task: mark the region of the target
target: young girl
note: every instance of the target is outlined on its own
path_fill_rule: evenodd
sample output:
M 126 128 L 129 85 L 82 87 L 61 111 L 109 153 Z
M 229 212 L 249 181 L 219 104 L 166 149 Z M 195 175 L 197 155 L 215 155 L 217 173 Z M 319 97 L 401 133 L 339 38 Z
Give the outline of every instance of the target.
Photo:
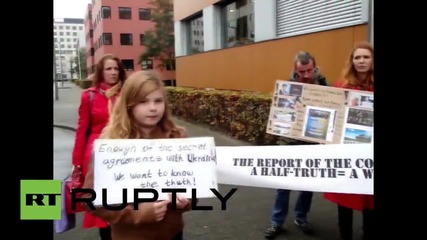
M 342 240 L 353 240 L 353 210 L 362 211 L 363 217 L 363 240 L 369 240 L 374 239 L 374 195 L 353 194 L 331 193 L 325 193 L 324 196 L 327 200 L 337 204 L 338 208 L 338 222 L 340 234 Z M 333 86 L 351 89 L 369 91 L 374 92 L 374 67 L 373 63 L 374 59 L 374 51 L 372 45 L 366 42 L 362 42 L 354 48 L 348 58 L 346 67 L 344 70 L 343 79 L 335 82 Z
M 184 129 L 176 126 L 171 119 L 171 115 L 169 107 L 167 103 L 165 89 L 161 80 L 151 71 L 140 71 L 134 73 L 127 79 L 122 88 L 120 97 L 114 107 L 109 123 L 105 128 L 100 138 L 109 139 L 149 139 L 172 138 L 182 138 L 186 137 L 186 133 Z M 101 218 L 110 223 L 112 234 L 112 239 L 117 240 L 179 240 L 183 239 L 182 235 L 183 229 L 183 221 L 182 216 L 183 212 L 190 210 L 191 202 L 185 198 L 177 196 L 177 210 L 172 210 L 170 200 L 160 201 L 153 203 L 141 203 L 138 210 L 134 210 L 133 204 L 120 211 L 110 211 L 101 207 L 90 213 Z M 93 158 L 89 165 L 89 170 L 83 188 L 93 188 L 94 175 L 93 168 Z

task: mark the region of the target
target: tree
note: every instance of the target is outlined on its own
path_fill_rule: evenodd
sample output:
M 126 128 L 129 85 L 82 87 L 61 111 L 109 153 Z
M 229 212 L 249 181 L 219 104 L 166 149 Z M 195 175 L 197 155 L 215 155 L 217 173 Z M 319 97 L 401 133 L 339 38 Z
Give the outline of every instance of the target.
M 145 60 L 151 59 L 155 59 L 159 60 L 159 64 L 156 67 L 162 70 L 165 68 L 168 70 L 175 70 L 174 37 L 173 33 L 174 29 L 173 18 L 173 5 L 172 0 L 151 0 L 150 3 L 152 5 L 151 14 L 151 18 L 155 25 L 153 29 L 146 31 L 144 38 L 145 52 L 141 54 L 139 60 L 139 65 Z
M 81 74 L 80 78 L 84 80 L 87 76 L 86 61 L 86 52 L 85 48 L 80 48 L 78 53 L 79 55 L 74 58 L 75 66 L 73 70 L 79 75 L 80 73 L 80 68 L 81 70 Z M 80 65 L 79 63 L 80 61 Z

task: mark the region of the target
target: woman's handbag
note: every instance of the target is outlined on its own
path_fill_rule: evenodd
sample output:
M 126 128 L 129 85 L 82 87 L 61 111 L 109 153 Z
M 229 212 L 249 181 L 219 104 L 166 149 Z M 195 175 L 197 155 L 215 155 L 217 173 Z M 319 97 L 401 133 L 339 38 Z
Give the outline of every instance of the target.
M 66 209 L 68 214 L 71 214 L 84 211 L 86 210 L 80 205 L 82 204 L 76 204 L 76 209 L 72 211 L 72 205 L 71 201 L 72 197 L 72 190 L 77 188 L 81 188 L 82 187 L 84 182 L 84 178 L 82 172 L 81 167 L 73 167 L 71 174 L 64 180 L 65 182 L 65 195 L 64 195 L 66 202 Z
M 61 219 L 57 220 L 54 220 L 54 232 L 57 233 L 63 233 L 70 230 L 75 228 L 76 226 L 76 215 L 74 214 L 69 214 L 67 213 L 66 204 L 66 198 L 64 197 L 62 198 L 61 207 Z M 62 196 L 66 196 L 66 182 L 65 179 L 62 183 Z

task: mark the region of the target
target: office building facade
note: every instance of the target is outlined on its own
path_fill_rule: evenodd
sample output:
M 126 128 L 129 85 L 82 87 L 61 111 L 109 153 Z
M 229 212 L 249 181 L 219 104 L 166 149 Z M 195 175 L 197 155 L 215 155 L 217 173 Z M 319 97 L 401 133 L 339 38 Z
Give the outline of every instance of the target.
M 75 61 L 79 47 L 85 47 L 84 32 L 84 19 L 72 18 L 58 18 L 54 20 L 54 48 L 56 71 L 56 78 L 59 80 L 63 80 L 67 81 L 69 80 L 78 78 L 78 72 L 74 71 L 77 63 Z
M 147 60 L 139 64 L 140 55 L 145 51 L 144 40 L 144 36 L 146 31 L 154 27 L 155 23 L 151 21 L 151 9 L 150 0 L 92 0 L 86 10 L 85 18 L 87 70 L 89 75 L 94 73 L 96 64 L 100 58 L 106 54 L 112 53 L 121 59 L 125 67 L 126 71 L 130 74 L 135 71 L 149 69 L 154 69 L 158 71 L 164 81 L 170 81 L 175 79 L 175 71 L 157 68 L 158 62 L 154 59 Z
M 178 86 L 272 92 L 275 80 L 279 79 L 288 80 L 293 67 L 293 59 L 296 52 L 302 50 L 311 52 L 315 57 L 320 68 L 330 83 L 338 79 L 347 57 L 354 45 L 360 41 L 373 41 L 373 0 L 331 1 L 262 0 L 174 0 L 175 45 L 176 63 L 176 80 Z

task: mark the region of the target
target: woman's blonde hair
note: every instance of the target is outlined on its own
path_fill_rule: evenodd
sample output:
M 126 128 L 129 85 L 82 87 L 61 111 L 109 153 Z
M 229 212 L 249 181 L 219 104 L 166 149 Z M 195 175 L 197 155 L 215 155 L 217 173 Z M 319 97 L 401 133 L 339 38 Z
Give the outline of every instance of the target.
M 154 71 L 137 71 L 128 77 L 128 79 L 123 84 L 120 95 L 114 107 L 108 123 L 101 134 L 100 138 L 117 139 L 128 139 L 151 138 L 169 138 L 184 137 L 185 133 L 184 129 L 177 126 L 173 123 L 171 116 L 171 112 L 166 95 L 166 90 L 162 81 Z M 132 114 L 133 107 L 144 100 L 151 93 L 159 89 L 163 92 L 165 108 L 164 114 L 158 124 L 156 129 L 148 137 L 143 133 Z
M 351 53 L 348 58 L 346 64 L 346 66 L 343 71 L 344 85 L 347 87 L 360 87 L 363 89 L 368 89 L 373 86 L 374 82 L 374 50 L 372 45 L 368 42 L 362 42 L 358 44 L 352 49 Z M 357 76 L 357 72 L 355 68 L 353 63 L 354 53 L 357 49 L 365 49 L 369 51 L 370 51 L 372 58 L 372 63 L 371 68 L 368 73 L 368 75 L 366 79 L 359 79 Z

